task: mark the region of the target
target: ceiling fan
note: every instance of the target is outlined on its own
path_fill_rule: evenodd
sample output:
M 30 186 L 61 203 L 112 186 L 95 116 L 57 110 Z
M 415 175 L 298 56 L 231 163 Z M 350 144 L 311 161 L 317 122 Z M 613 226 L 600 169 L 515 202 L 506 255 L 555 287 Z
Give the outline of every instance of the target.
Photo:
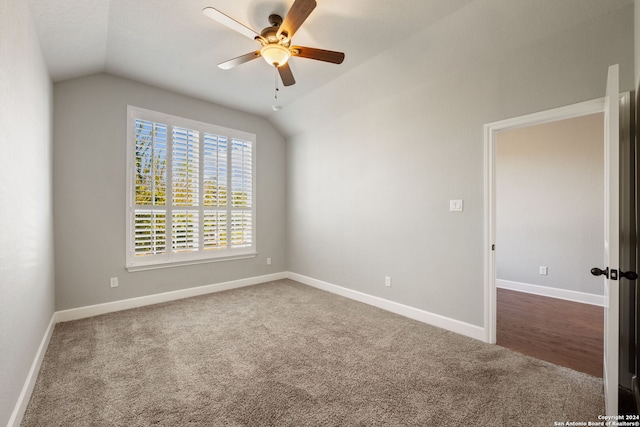
M 311 13 L 317 5 L 316 0 L 296 0 L 283 20 L 281 16 L 274 14 L 269 16 L 270 26 L 265 28 L 259 33 L 212 7 L 203 8 L 203 14 L 212 19 L 260 43 L 260 49 L 218 64 L 219 68 L 226 70 L 262 56 L 268 64 L 276 67 L 284 85 L 290 86 L 296 83 L 288 63 L 291 56 L 298 56 L 304 58 L 339 64 L 344 61 L 345 53 L 300 46 L 291 46 L 291 40 L 298 29 Z

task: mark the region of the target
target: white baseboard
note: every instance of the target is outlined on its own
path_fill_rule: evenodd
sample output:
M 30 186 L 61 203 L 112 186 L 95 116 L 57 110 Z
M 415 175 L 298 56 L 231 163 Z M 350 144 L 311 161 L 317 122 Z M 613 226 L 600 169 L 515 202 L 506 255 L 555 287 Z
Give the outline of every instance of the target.
M 604 306 L 604 296 L 600 295 L 561 289 L 542 286 L 506 280 L 496 279 L 496 287 L 499 288 L 513 290 L 537 295 L 561 299 L 587 304 L 600 306 Z
M 287 278 L 286 272 L 272 274 L 202 286 L 140 297 L 54 312 L 50 322 L 36 354 L 22 390 L 8 423 L 6 427 L 18 427 L 22 420 L 31 396 L 39 371 L 56 323 L 79 319 L 113 312 L 196 296 L 253 285 Z
M 288 278 L 310 286 L 377 307 L 412 319 L 480 340 L 484 340 L 484 328 L 432 313 L 402 304 L 377 297 L 291 272 L 282 272 L 272 274 L 162 293 L 106 303 L 59 311 L 54 313 L 37 352 L 26 380 L 7 427 L 19 427 L 28 404 L 45 354 L 56 323 L 80 319 L 108 313 L 196 296 L 254 285 L 271 281 Z
M 55 312 L 55 319 L 56 323 L 70 321 L 123 310 L 145 306 L 196 296 L 238 288 L 276 280 L 280 280 L 287 277 L 286 273 L 282 272 L 272 274 L 201 286 L 139 297 L 82 307 Z
M 49 344 L 55 325 L 55 312 L 51 318 L 49 324 L 41 341 L 22 389 L 10 418 L 6 427 L 18 427 L 22 420 L 27 407 L 41 367 L 43 359 Z
M 288 272 L 287 276 L 291 279 L 307 285 L 380 308 L 412 319 L 438 327 L 482 341 L 485 339 L 485 335 L 484 328 L 409 306 L 339 286 L 296 273 Z
M 54 312 L 55 323 L 70 321 L 133 308 L 151 305 L 196 296 L 254 285 L 271 281 L 288 278 L 310 286 L 336 294 L 386 310 L 403 316 L 480 340 L 484 340 L 484 328 L 432 313 L 406 305 L 363 293 L 292 272 L 282 272 L 272 274 L 173 291 L 94 305 Z

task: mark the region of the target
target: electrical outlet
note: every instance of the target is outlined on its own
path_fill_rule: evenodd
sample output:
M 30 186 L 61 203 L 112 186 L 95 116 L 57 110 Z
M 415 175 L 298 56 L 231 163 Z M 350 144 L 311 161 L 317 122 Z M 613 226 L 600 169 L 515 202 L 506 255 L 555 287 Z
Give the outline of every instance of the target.
M 385 279 L 385 286 L 387 287 L 391 287 L 391 278 L 390 276 L 386 276 Z
M 270 257 L 266 259 L 266 263 L 267 265 L 271 265 L 272 261 Z
M 546 266 L 540 266 L 539 269 L 539 274 L 542 275 L 548 275 L 548 267 Z
M 117 287 L 119 286 L 118 279 L 117 277 L 114 277 L 110 278 L 110 287 L 113 288 Z

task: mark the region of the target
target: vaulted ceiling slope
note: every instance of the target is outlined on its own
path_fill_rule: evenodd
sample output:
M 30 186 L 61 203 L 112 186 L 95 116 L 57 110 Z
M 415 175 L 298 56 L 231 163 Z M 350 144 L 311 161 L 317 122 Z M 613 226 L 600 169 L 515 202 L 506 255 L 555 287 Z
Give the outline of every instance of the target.
M 270 121 L 288 137 L 313 129 L 322 129 L 329 122 L 368 105 L 387 102 L 406 92 L 408 97 L 414 98 L 421 88 L 438 86 L 453 76 L 470 80 L 476 86 L 485 83 L 475 73 L 493 61 L 499 63 L 511 55 L 529 51 L 533 46 L 566 34 L 573 34 L 576 28 L 598 26 L 605 18 L 633 4 L 633 0 L 473 0 L 433 23 L 421 27 L 411 35 L 311 92 L 295 99 L 281 111 L 270 116 Z M 602 46 L 592 46 L 595 55 L 607 48 L 608 40 L 602 40 Z M 457 94 L 450 102 L 465 102 Z M 550 61 L 544 57 L 536 57 L 533 61 Z M 496 97 L 503 88 L 495 87 Z M 528 84 L 523 78 L 520 85 Z M 601 71 L 606 78 L 606 68 Z M 421 101 L 428 104 L 428 98 Z
M 631 3 L 633 0 L 377 0 L 317 0 L 318 6 L 294 37 L 295 44 L 346 52 L 344 64 L 336 65 L 299 58 L 292 58 L 291 67 L 297 79 L 296 85 L 285 88 L 280 84 L 278 99 L 274 99 L 276 74 L 264 61 L 252 61 L 230 70 L 220 70 L 216 64 L 256 49 L 257 43 L 204 16 L 201 12 L 204 7 L 214 7 L 257 31 L 269 25 L 267 17 L 274 12 L 285 16 L 294 0 L 56 0 L 28 0 L 52 79 L 56 82 L 100 72 L 107 72 L 223 105 L 274 119 L 273 105 L 304 107 L 328 82 L 337 81 L 344 98 L 359 97 L 365 101 L 369 96 L 404 87 L 404 79 L 468 64 L 479 56 L 507 50 L 544 37 L 566 27 L 590 20 Z M 359 67 L 376 67 L 367 80 L 349 78 L 349 73 Z M 396 82 L 383 87 L 375 85 L 376 81 Z M 378 80 L 385 75 L 397 78 Z

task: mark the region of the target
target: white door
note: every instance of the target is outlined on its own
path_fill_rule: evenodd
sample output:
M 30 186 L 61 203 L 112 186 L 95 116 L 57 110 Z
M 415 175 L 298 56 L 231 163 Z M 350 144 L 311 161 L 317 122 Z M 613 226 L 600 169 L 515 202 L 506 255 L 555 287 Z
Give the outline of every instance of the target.
M 618 374 L 619 340 L 619 283 L 618 279 L 619 257 L 619 84 L 618 65 L 609 66 L 606 91 L 605 105 L 605 193 L 604 268 L 609 268 L 609 274 L 605 275 L 604 284 L 605 307 L 604 322 L 604 365 L 603 376 L 605 396 L 606 415 L 618 415 Z

